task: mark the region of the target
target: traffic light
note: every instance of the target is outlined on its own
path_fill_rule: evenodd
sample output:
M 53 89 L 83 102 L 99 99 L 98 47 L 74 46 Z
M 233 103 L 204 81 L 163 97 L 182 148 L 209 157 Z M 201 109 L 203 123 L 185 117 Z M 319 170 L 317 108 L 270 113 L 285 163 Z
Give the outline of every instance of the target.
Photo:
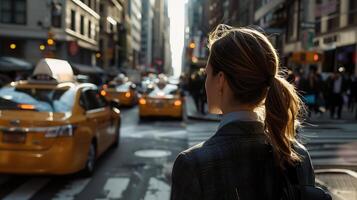
M 318 53 L 314 53 L 313 57 L 313 61 L 318 62 L 320 58 L 320 57 Z

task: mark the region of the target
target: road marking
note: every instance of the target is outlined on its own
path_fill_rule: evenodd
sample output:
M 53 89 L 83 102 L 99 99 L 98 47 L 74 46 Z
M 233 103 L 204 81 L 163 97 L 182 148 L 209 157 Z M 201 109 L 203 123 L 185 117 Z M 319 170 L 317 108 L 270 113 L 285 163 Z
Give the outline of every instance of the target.
M 47 184 L 50 180 L 51 179 L 45 178 L 35 178 L 37 179 L 32 179 L 29 181 L 28 181 L 22 185 L 17 189 L 5 197 L 3 200 L 20 200 L 29 199 L 37 192 Z
M 148 190 L 147 191 L 144 200 L 154 200 L 169 199 L 170 197 L 170 186 L 166 183 L 156 178 L 150 178 Z
M 107 193 L 107 197 L 105 198 L 111 199 L 115 199 L 122 198 L 122 194 L 123 192 L 127 187 L 129 183 L 130 179 L 128 178 L 109 178 L 106 183 L 104 187 L 104 191 Z
M 80 193 L 88 184 L 90 182 L 91 178 L 85 178 L 83 179 L 79 179 L 72 182 L 66 185 L 65 188 L 58 192 L 53 199 L 56 200 L 70 200 L 74 199 L 76 195 Z

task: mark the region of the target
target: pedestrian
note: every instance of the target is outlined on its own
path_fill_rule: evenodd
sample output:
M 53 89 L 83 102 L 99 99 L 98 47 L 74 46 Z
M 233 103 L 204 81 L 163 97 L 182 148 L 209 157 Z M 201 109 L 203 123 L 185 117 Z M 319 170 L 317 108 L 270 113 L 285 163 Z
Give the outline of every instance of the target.
M 343 70 L 345 69 L 339 68 L 339 70 L 333 74 L 328 81 L 329 81 L 329 90 L 331 100 L 330 105 L 330 118 L 334 120 L 336 112 L 337 110 L 337 119 L 341 119 L 342 117 L 342 112 L 344 101 L 344 100 L 343 96 L 346 91 L 347 87 L 347 81 L 344 77 L 343 74 Z
M 200 89 L 201 89 L 200 82 L 199 78 L 200 80 L 198 72 L 195 72 L 191 75 L 190 80 L 190 90 L 189 90 L 192 97 L 193 98 L 197 113 L 201 112 L 200 111 L 200 105 L 201 101 L 200 100 L 201 96 Z
M 225 199 L 234 200 L 262 199 L 269 200 L 282 199 L 290 185 L 301 184 L 315 189 L 314 173 L 307 150 L 295 140 L 295 130 L 299 114 L 302 110 L 303 104 L 293 86 L 280 76 L 279 61 L 276 51 L 266 36 L 259 32 L 248 28 L 235 28 L 225 25 L 219 25 L 209 38 L 210 55 L 206 68 L 207 78 L 205 84 L 208 102 L 208 108 L 211 113 L 222 113 L 223 117 L 216 133 L 206 141 L 180 153 L 175 161 L 172 173 L 172 185 L 171 200 L 198 200 L 202 199 L 209 200 Z M 302 166 L 302 173 L 296 175 L 295 170 L 297 166 Z

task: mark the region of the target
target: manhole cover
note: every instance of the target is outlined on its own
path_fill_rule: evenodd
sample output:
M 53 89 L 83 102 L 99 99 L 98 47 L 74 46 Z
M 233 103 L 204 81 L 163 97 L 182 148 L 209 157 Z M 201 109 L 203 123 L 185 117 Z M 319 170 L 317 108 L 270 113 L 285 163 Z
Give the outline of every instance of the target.
M 157 158 L 166 157 L 171 155 L 171 152 L 170 151 L 162 150 L 151 149 L 147 149 L 145 150 L 140 150 L 135 152 L 134 155 L 139 157 L 150 158 Z

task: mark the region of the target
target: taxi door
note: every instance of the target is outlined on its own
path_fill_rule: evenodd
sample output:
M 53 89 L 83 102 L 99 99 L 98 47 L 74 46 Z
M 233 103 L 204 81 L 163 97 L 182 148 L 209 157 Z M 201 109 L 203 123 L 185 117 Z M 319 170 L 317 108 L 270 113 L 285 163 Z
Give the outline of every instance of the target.
M 98 143 L 97 150 L 98 154 L 100 154 L 106 150 L 106 149 L 109 145 L 109 140 L 108 135 L 106 131 L 107 130 L 109 125 L 110 125 L 110 111 L 107 106 L 103 104 L 100 100 L 98 91 L 96 89 L 92 88 L 87 88 L 82 91 L 83 100 L 86 108 L 86 115 L 88 123 L 95 135 Z

